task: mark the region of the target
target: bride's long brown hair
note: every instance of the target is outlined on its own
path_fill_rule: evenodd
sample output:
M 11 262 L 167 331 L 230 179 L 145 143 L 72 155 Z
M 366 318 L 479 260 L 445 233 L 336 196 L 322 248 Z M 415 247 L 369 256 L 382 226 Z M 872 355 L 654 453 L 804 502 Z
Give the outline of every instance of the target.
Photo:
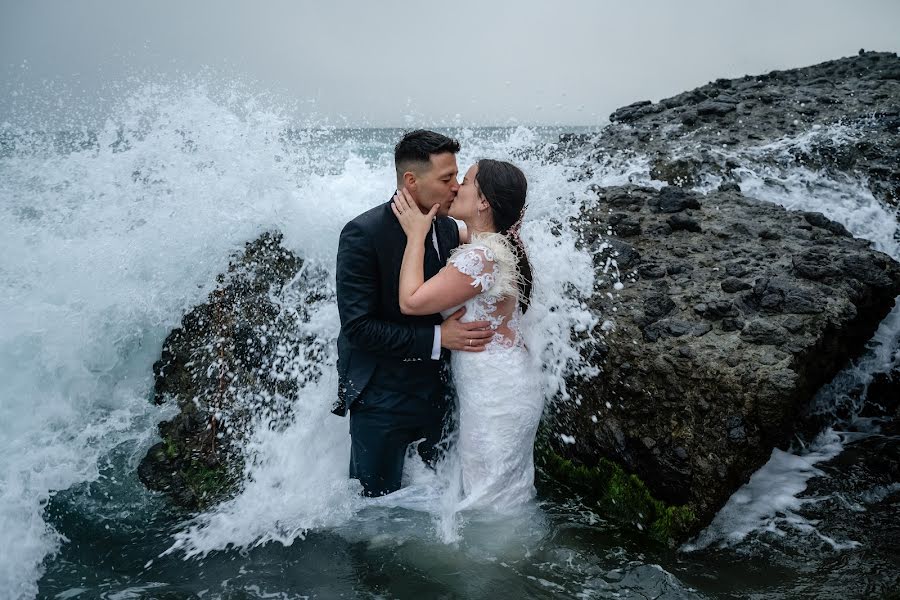
M 477 162 L 478 169 L 475 178 L 479 191 L 486 199 L 492 210 L 493 221 L 498 233 L 506 235 L 515 250 L 519 272 L 519 302 L 523 312 L 528 308 L 532 290 L 532 269 L 519 233 L 526 206 L 527 180 L 523 172 L 516 166 L 508 162 L 489 159 L 482 159 Z

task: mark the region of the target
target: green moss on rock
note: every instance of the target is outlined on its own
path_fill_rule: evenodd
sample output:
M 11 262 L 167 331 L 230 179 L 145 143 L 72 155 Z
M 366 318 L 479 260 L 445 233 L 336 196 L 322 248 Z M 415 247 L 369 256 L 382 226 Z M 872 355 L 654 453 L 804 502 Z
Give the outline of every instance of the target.
M 149 489 L 166 492 L 182 507 L 193 510 L 205 508 L 233 495 L 238 490 L 243 464 L 241 457 L 224 445 L 212 446 L 209 442 L 209 433 L 195 432 L 191 435 L 186 435 L 177 427 L 171 427 L 172 431 L 163 426 L 162 440 L 151 448 L 138 467 L 139 477 Z
M 198 502 L 199 506 L 204 507 L 216 502 L 232 494 L 239 480 L 235 469 L 217 461 L 212 464 L 201 458 L 192 460 L 182 468 L 185 484 Z
M 602 513 L 615 519 L 634 523 L 653 537 L 664 542 L 684 539 L 696 525 L 697 518 L 688 506 L 669 506 L 652 496 L 644 482 L 635 475 L 627 473 L 617 463 L 601 457 L 596 466 L 590 467 L 576 463 L 559 455 L 545 443 L 540 443 L 536 448 L 535 454 L 538 467 L 544 476 L 578 493 L 582 498 L 598 507 Z

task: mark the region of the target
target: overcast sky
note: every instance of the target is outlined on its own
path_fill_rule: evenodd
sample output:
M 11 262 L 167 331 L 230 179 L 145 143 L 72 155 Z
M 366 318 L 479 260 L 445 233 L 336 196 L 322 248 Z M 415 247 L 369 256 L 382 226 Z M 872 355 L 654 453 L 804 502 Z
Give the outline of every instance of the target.
M 129 75 L 166 77 L 177 72 L 197 73 L 205 66 L 298 102 L 302 111 L 313 110 L 338 122 L 384 126 L 405 125 L 410 114 L 421 124 L 438 124 L 457 115 L 464 124 L 597 124 L 617 107 L 641 99 L 657 100 L 715 79 L 810 64 L 855 53 L 861 48 L 900 52 L 900 0 L 749 0 L 495 1 L 491 0 L 444 2 L 326 0 L 318 2 L 251 1 L 84 1 L 0 0 L 0 73 L 6 72 L 0 116 L 7 112 L 11 86 L 37 89 L 46 78 L 87 97 Z

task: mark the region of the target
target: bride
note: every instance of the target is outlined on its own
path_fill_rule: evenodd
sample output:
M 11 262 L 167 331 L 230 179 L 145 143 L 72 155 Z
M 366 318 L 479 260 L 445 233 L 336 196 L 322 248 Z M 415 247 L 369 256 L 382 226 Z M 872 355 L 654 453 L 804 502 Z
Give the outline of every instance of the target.
M 441 312 L 445 317 L 465 305 L 464 321 L 486 320 L 495 334 L 483 352 L 452 352 L 451 371 L 459 402 L 458 451 L 462 477 L 463 497 L 458 509 L 490 509 L 506 513 L 534 497 L 533 445 L 543 406 L 543 395 L 520 331 L 520 318 L 527 308 L 531 290 L 531 269 L 518 234 L 525 208 L 527 181 L 521 170 L 507 162 L 483 159 L 469 168 L 448 214 L 466 225 L 460 227 L 462 245 L 452 253 L 445 268 L 425 282 L 423 272 L 425 242 L 438 206 L 424 215 L 406 189 L 398 191 L 391 206 L 407 237 L 399 281 L 399 304 L 404 315 L 425 315 Z

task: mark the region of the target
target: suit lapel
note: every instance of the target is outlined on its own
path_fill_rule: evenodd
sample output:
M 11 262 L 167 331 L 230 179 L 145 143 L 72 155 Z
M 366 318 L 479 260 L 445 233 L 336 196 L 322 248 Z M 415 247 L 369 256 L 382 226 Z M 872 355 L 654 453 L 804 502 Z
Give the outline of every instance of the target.
M 442 260 L 438 255 L 434 245 L 432 234 L 437 223 L 432 223 L 432 229 L 426 237 L 425 244 L 424 277 L 426 280 L 435 275 L 439 271 L 442 266 Z M 440 244 L 440 236 L 438 239 Z
M 441 265 L 446 264 L 448 258 L 452 251 L 458 244 L 458 229 L 455 223 L 448 218 L 440 219 L 440 218 L 435 221 L 434 225 L 437 229 L 438 233 L 438 243 L 441 255 L 440 259 Z

